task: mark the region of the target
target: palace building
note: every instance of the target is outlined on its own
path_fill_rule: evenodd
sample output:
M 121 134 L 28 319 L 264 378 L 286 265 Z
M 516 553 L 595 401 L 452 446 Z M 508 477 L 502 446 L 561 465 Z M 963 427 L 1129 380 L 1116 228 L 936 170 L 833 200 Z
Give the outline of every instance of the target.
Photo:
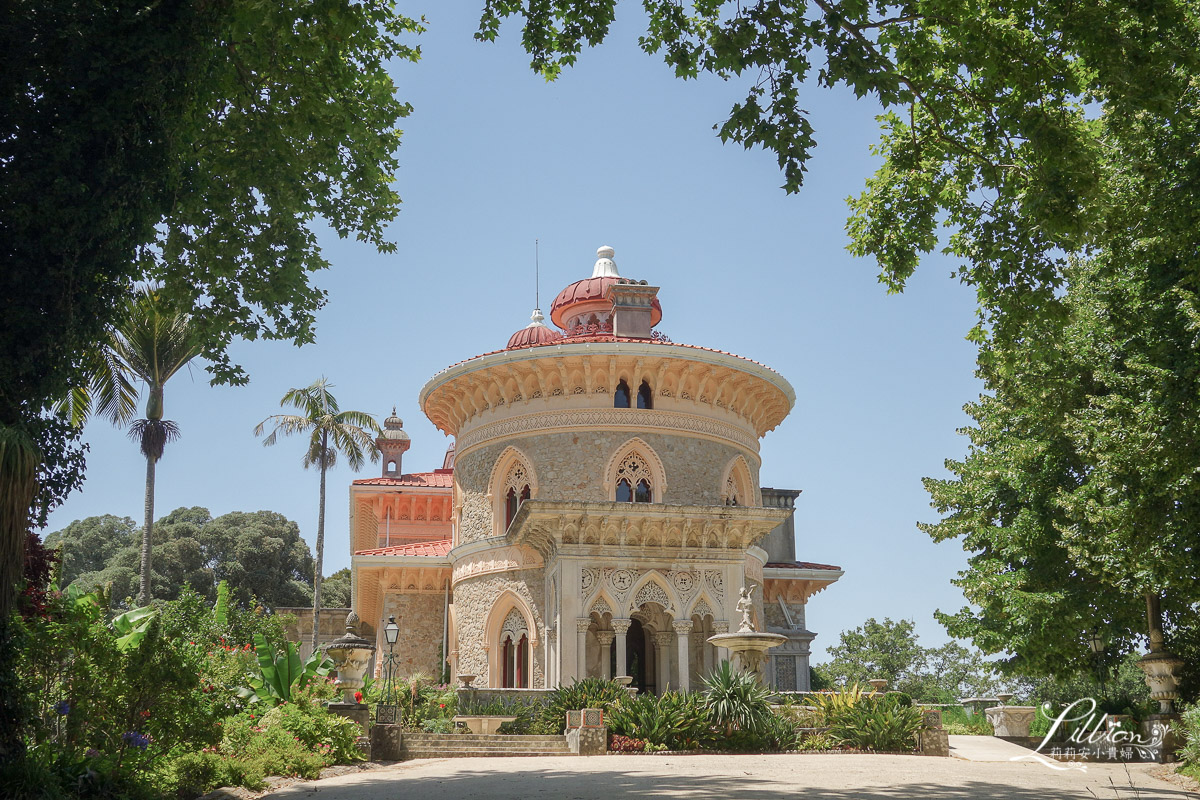
M 382 626 L 393 616 L 402 630 L 396 651 L 402 671 L 475 675 L 475 686 L 542 689 L 587 676 L 629 676 L 644 691 L 692 688 L 727 655 L 707 643 L 708 636 L 737 628 L 739 589 L 751 587 L 759 629 L 784 634 L 788 643 L 772 650 L 766 679 L 780 690 L 808 689 L 811 633 L 806 624 L 807 601 L 843 575 L 839 567 L 796 561 L 793 507 L 799 491 L 760 487 L 759 440 L 783 421 L 795 402 L 794 390 L 782 376 L 757 362 L 717 350 L 674 342 L 656 330 L 663 315 L 656 285 L 619 276 L 612 248 L 601 247 L 591 276 L 565 287 L 552 302 L 549 326 L 539 310 L 502 348 L 453 365 L 431 378 L 420 392 L 421 410 L 453 440 L 441 466 L 427 472 L 403 472 L 402 459 L 411 442 L 394 412 L 377 442 L 384 458 L 381 476 L 352 482 L 349 524 L 354 609 L 362 621 L 361 633 L 386 651 Z

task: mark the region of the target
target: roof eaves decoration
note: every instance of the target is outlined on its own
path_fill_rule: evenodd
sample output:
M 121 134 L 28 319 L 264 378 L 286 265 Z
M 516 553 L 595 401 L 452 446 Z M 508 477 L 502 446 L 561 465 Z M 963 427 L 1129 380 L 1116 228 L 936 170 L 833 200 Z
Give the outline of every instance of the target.
M 758 362 L 715 349 L 657 341 L 609 339 L 597 342 L 570 342 L 489 353 L 453 365 L 431 378 L 420 392 L 420 405 L 432 422 L 446 434 L 457 435 L 462 424 L 494 406 L 532 400 L 534 391 L 524 391 L 513 379 L 515 372 L 530 381 L 541 380 L 543 371 L 556 383 L 566 361 L 621 358 L 638 359 L 661 359 L 662 370 L 681 372 L 678 399 L 721 406 L 748 421 L 760 437 L 778 425 L 795 405 L 795 390 L 780 374 Z M 557 386 L 559 395 L 570 391 L 568 387 Z M 594 387 L 583 387 L 585 394 L 594 391 Z M 551 392 L 535 387 L 535 391 Z

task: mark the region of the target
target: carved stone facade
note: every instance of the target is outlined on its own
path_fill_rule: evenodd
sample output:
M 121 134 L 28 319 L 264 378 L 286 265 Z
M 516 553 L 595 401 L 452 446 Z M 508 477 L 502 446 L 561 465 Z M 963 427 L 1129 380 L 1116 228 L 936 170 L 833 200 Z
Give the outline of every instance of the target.
M 462 362 L 433 377 L 420 392 L 421 408 L 454 442 L 440 470 L 402 475 L 397 468 L 351 486 L 351 540 L 354 605 L 379 641 L 388 614 L 401 626 L 402 670 L 428 670 L 444 647 L 452 674 L 473 675 L 476 687 L 530 689 L 564 684 L 585 676 L 629 676 L 643 690 L 688 689 L 729 655 L 707 641 L 740 617 L 736 607 L 741 586 L 751 587 L 759 624 L 789 637 L 770 674 L 787 685 L 807 680 L 808 632 L 803 607 L 809 596 L 840 578 L 840 568 L 795 561 L 791 514 L 796 492 L 760 488 L 759 439 L 785 419 L 795 399 L 788 381 L 760 364 L 719 351 L 676 344 L 653 329 L 663 315 L 655 287 L 619 277 L 610 248 L 602 248 L 593 276 L 570 285 L 556 299 L 550 315 L 562 332 L 545 326 L 540 312 L 499 351 Z M 387 435 L 408 442 L 396 417 Z

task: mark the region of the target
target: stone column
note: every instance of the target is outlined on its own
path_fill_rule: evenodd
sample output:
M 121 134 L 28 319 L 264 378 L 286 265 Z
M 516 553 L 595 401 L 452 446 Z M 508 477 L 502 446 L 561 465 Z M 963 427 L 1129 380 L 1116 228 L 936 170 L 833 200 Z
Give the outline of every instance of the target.
M 714 646 L 716 662 L 713 669 L 719 667 L 721 661 L 731 661 L 731 655 L 727 648 Z M 713 626 L 714 635 L 728 633 L 730 626 L 728 621 L 714 621 Z
M 689 663 L 690 659 L 690 633 L 694 624 L 689 620 L 673 622 L 673 628 L 677 637 L 679 691 L 685 692 L 690 689 Z
M 587 677 L 586 650 L 587 633 L 591 623 L 591 617 L 577 618 L 577 655 L 576 678 L 581 680 Z
M 631 620 L 627 619 L 613 619 L 611 622 L 615 635 L 616 649 L 616 664 L 618 677 L 627 675 L 627 634 L 631 624 Z
M 656 690 L 659 695 L 665 690 L 669 682 L 669 673 L 668 669 L 669 659 L 669 647 L 674 637 L 671 632 L 659 632 L 654 635 L 654 640 L 656 647 Z
M 597 632 L 597 639 L 600 645 L 601 661 L 601 675 L 606 680 L 611 680 L 612 676 L 611 671 L 611 667 L 612 653 L 611 649 L 615 635 L 614 631 L 602 630 Z
M 715 657 L 716 647 L 707 642 L 708 635 L 702 635 L 703 660 L 704 662 L 703 668 L 706 676 L 710 676 L 714 672 L 715 666 Z
M 546 647 L 545 682 L 545 688 L 552 689 L 557 686 L 557 678 L 560 666 L 557 642 L 557 632 L 554 628 L 547 626 L 545 634 Z

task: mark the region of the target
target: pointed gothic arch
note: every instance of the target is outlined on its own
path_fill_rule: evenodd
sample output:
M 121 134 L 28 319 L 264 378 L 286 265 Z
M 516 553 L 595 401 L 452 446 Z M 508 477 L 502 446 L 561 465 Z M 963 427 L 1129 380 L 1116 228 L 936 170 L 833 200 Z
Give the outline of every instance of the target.
M 538 481 L 530 459 L 520 450 L 510 445 L 504 449 L 494 464 L 488 483 L 493 513 L 493 535 L 500 536 L 504 534 L 520 506 L 524 501 L 537 496 L 538 488 Z
M 720 485 L 720 495 L 722 504 L 729 506 L 761 506 L 761 499 L 755 487 L 751 472 L 744 456 L 739 455 L 730 460 L 723 472 Z
M 665 612 L 675 619 L 682 619 L 680 612 L 683 606 L 677 594 L 670 586 L 665 577 L 652 570 L 644 574 L 627 595 L 627 613 L 635 613 L 646 603 L 653 602 L 662 606 Z
M 488 665 L 487 684 L 489 688 L 533 688 L 535 650 L 538 644 L 538 630 L 534 615 L 527 601 L 512 590 L 505 590 L 494 601 L 488 615 L 484 630 Z
M 665 499 L 667 488 L 666 474 L 661 461 L 654 449 L 639 437 L 633 437 L 616 449 L 605 467 L 604 487 L 608 499 L 618 500 L 619 491 L 626 499 L 621 501 L 662 503 Z

